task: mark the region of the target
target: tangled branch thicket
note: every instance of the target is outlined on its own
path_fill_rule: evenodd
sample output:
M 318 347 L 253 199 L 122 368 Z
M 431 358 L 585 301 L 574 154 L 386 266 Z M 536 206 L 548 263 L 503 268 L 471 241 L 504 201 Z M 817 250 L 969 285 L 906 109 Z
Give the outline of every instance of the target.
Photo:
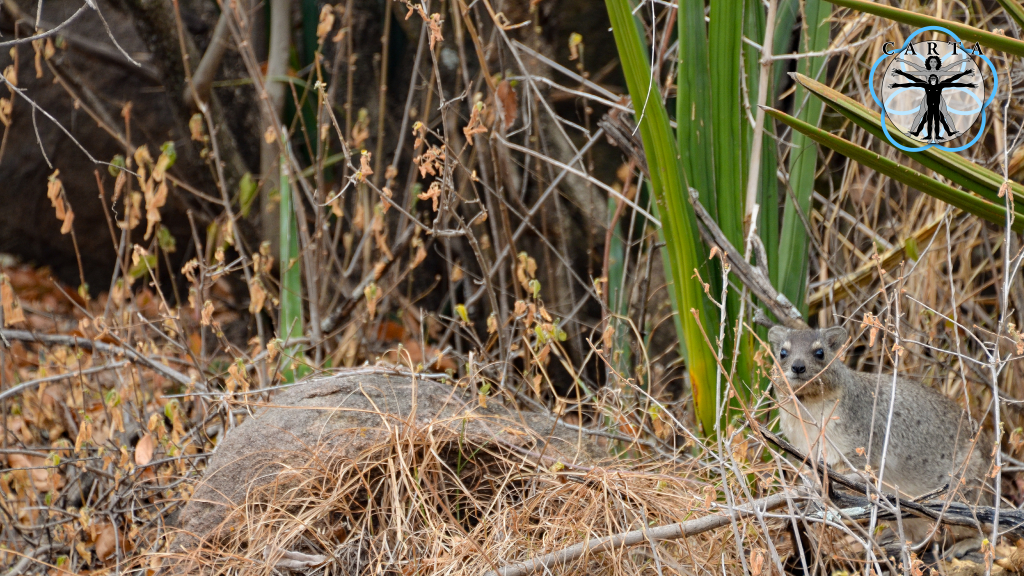
M 109 20 L 138 24 L 149 38 L 172 38 L 176 49 L 152 53 L 137 74 L 163 77 L 167 87 L 200 79 L 198 44 L 228 44 L 223 68 L 207 90 L 168 96 L 176 113 L 174 146 L 132 130 L 132 103 L 96 95 L 75 68 L 75 51 L 119 59 L 118 47 L 93 35 L 85 44 L 77 22 L 29 42 L 8 40 L 37 33 L 36 6 L 4 2 L 4 46 L 13 52 L 3 76 L 1 167 L 12 145 L 36 142 L 31 126 L 56 122 L 20 87 L 34 74 L 117 142 L 117 158 L 97 158 L 95 180 L 71 181 L 52 171 L 47 193 L 78 262 L 65 284 L 12 257 L 0 258 L 0 456 L 0 563 L 6 574 L 155 572 L 167 561 L 181 512 L 217 444 L 287 379 L 370 363 L 441 374 L 488 401 L 552 414 L 616 459 L 577 466 L 487 444 L 467 445 L 413 424 L 391 430 L 379 447 L 325 466 L 314 447 L 305 465 L 262 487 L 231 518 L 220 538 L 187 558 L 211 573 L 271 572 L 288 559 L 305 573 L 482 573 L 605 536 L 722 513 L 794 486 L 796 472 L 815 478 L 812 463 L 792 462 L 751 432 L 751 422 L 771 422 L 771 398 L 762 391 L 710 442 L 698 433 L 661 262 L 657 214 L 634 153 L 616 148 L 605 128 L 634 120 L 605 20 L 571 36 L 597 6 L 568 0 L 399 2 L 370 7 L 350 1 L 320 6 L 306 35 L 307 65 L 266 79 L 252 34 L 263 24 L 261 3 L 223 3 L 224 24 L 192 33 L 190 3 L 167 3 L 166 22 L 143 11 L 140 3 L 96 3 Z M 815 196 L 805 220 L 810 239 L 809 323 L 820 326 L 846 323 L 856 334 L 846 360 L 864 370 L 894 366 L 955 398 L 998 437 L 992 476 L 1003 507 L 1024 504 L 1024 417 L 1021 413 L 1024 310 L 1020 238 L 821 148 Z M 724 529 L 586 555 L 563 569 L 620 574 L 814 572 L 896 569 L 859 526 L 829 514 L 811 515 L 793 503 L 733 520 Z M 861 102 L 869 102 L 867 73 L 888 40 L 900 44 L 908 31 L 884 19 L 835 10 L 824 82 Z M 1020 62 L 987 50 L 1003 86 L 990 109 L 993 119 L 983 139 L 964 154 L 1010 179 L 1024 174 Z M 649 2 L 637 14 L 652 47 L 652 97 L 674 97 L 675 3 Z M 78 242 L 109 233 L 115 259 L 110 286 L 88 286 Z M 972 18 L 1020 34 L 997 4 L 937 3 L 917 9 L 948 19 Z M 286 340 L 279 310 L 289 296 L 280 267 L 301 269 L 301 335 Z M 281 262 L 274 222 L 283 192 L 292 196 L 298 247 L 291 262 Z M 828 110 L 821 125 L 897 162 L 896 150 Z M 722 389 L 762 381 L 771 363 L 762 347 L 758 375 L 723 372 Z M 996 569 L 1018 570 L 1021 556 L 1001 542 L 989 557 Z M 74 219 L 98 193 L 105 219 L 86 230 Z M 798 108 L 787 83 L 768 101 L 780 109 Z M 186 206 L 179 214 L 184 235 L 171 234 L 170 206 Z M 787 149 L 780 147 L 780 186 L 785 190 Z M 285 88 L 278 107 L 266 94 L 272 86 Z M 708 326 L 708 346 L 718 346 L 719 328 Z M 806 55 L 777 58 L 780 68 Z M 231 106 L 240 97 L 259 106 Z

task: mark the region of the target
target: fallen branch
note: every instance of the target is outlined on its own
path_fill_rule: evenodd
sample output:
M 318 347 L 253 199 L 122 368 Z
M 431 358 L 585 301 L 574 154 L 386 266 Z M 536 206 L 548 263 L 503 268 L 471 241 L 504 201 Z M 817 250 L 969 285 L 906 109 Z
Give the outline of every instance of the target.
M 727 255 L 733 256 L 728 259 L 730 270 L 779 320 L 785 326 L 794 329 L 804 329 L 808 328 L 800 313 L 787 298 L 773 287 L 765 269 L 761 266 L 755 267 L 743 259 L 742 253 L 732 246 L 714 220 L 700 202 L 698 191 L 691 188 L 689 194 L 689 201 L 693 208 L 697 219 L 699 232 L 707 244 L 716 246 Z M 764 249 L 758 237 L 754 236 L 756 249 L 763 257 Z
M 524 576 L 540 570 L 566 564 L 580 558 L 589 553 L 602 552 L 655 540 L 677 540 L 719 528 L 729 524 L 733 521 L 756 513 L 764 513 L 782 507 L 795 496 L 790 493 L 781 493 L 745 504 L 734 509 L 731 514 L 718 514 L 669 525 L 632 531 L 586 541 L 552 553 L 523 562 L 503 567 L 497 571 L 489 571 L 483 576 Z
M 104 371 L 119 368 L 129 363 L 126 361 L 113 362 L 113 363 L 61 374 L 52 375 L 28 381 L 13 387 L 0 393 L 0 400 L 12 397 L 25 391 L 36 387 L 44 383 L 54 382 L 66 379 L 84 376 Z
M 763 265 L 753 266 L 743 259 L 742 253 L 731 245 L 715 221 L 699 201 L 695 190 L 690 189 L 690 202 L 695 212 L 699 233 L 706 244 L 717 247 L 729 257 L 730 270 L 779 320 L 785 326 L 795 329 L 804 329 L 808 328 L 800 313 L 787 298 L 774 288 Z M 605 116 L 598 124 L 624 153 L 628 155 L 648 178 L 650 177 L 642 142 L 629 127 L 625 120 L 616 114 L 612 113 Z M 764 262 L 764 247 L 755 235 L 755 259 Z
M 819 461 L 817 465 L 818 473 L 832 483 L 829 487 L 829 496 L 833 503 L 840 508 L 849 519 L 856 520 L 869 517 L 873 507 L 880 507 L 878 519 L 893 520 L 898 516 L 905 517 L 923 516 L 946 524 L 980 528 L 982 524 L 992 524 L 996 519 L 996 508 L 987 506 L 973 506 L 959 502 L 939 499 L 932 499 L 922 502 L 900 498 L 896 495 L 880 492 L 870 485 L 834 471 L 829 465 Z M 1024 511 L 1000 508 L 998 516 L 1000 530 L 1024 538 Z M 758 430 L 764 438 L 799 460 L 806 461 L 807 457 L 793 446 L 767 429 L 763 424 L 758 423 Z M 848 493 L 832 489 L 832 485 L 839 485 L 852 490 L 855 494 Z M 888 509 L 879 506 L 880 502 L 886 504 Z
M 164 364 L 155 361 L 127 346 L 117 346 L 95 341 L 87 338 L 73 336 L 38 334 L 22 330 L 0 330 L 0 338 L 11 340 L 44 344 L 77 347 L 110 354 L 127 356 L 130 360 L 144 365 L 164 376 L 186 387 L 195 384 L 192 379 Z M 0 395 L 1 400 L 13 391 L 7 391 Z

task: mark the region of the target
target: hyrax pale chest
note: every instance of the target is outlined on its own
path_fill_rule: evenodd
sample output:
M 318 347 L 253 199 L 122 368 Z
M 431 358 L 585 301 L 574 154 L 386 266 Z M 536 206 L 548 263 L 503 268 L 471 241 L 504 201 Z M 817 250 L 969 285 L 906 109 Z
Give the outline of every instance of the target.
M 875 476 L 880 474 L 887 489 L 915 497 L 949 484 L 951 490 L 976 502 L 988 468 L 988 447 L 977 441 L 977 435 L 965 411 L 939 392 L 917 382 L 889 374 L 867 373 L 852 370 L 837 357 L 848 337 L 846 330 L 840 327 L 817 330 L 793 330 L 776 326 L 769 331 L 769 338 L 777 363 L 774 380 L 782 432 L 797 448 L 842 470 L 868 471 Z

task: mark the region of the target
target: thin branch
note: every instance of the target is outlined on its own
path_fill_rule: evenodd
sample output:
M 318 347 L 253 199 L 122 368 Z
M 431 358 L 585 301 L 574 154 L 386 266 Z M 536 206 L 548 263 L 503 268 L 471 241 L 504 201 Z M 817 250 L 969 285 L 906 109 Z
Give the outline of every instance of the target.
M 651 541 L 677 540 L 719 528 L 729 524 L 736 519 L 780 508 L 796 497 L 790 493 L 781 493 L 736 507 L 728 514 L 718 514 L 687 521 L 654 528 L 636 530 L 586 541 L 555 552 L 526 561 L 504 567 L 497 571 L 487 571 L 484 576 L 521 576 L 567 564 L 589 553 L 603 552 Z
M 155 361 L 140 353 L 128 346 L 117 346 L 99 342 L 86 338 L 72 336 L 36 334 L 23 330 L 0 330 L 0 337 L 5 339 L 51 345 L 73 346 L 114 355 L 126 355 L 133 361 L 144 365 L 184 386 L 196 384 L 191 378 L 161 363 Z M 12 394 L 10 390 L 0 394 L 0 400 Z
M 55 35 L 69 25 L 81 15 L 90 6 L 84 3 L 73 15 L 63 22 L 50 30 L 28 37 L 12 40 L 4 42 L 0 42 L 0 49 L 2 49 L 17 45 L 28 43 Z

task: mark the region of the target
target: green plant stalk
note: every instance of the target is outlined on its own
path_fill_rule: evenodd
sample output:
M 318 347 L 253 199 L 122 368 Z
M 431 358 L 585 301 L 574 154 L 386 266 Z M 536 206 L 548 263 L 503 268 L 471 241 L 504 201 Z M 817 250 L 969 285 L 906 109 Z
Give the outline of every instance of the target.
M 1007 36 L 985 31 L 978 28 L 943 19 L 864 0 L 826 0 L 833 4 L 882 17 L 918 28 L 933 26 L 939 26 L 947 29 L 955 34 L 965 43 L 972 43 L 976 42 L 988 47 L 1024 58 L 1024 42 Z
M 656 85 L 652 86 L 651 72 L 628 0 L 605 0 L 619 56 L 636 113 L 650 171 L 651 188 L 659 208 L 666 245 L 663 255 L 671 264 L 671 292 L 682 330 L 680 337 L 681 352 L 686 361 L 697 415 L 707 435 L 713 435 L 716 429 L 715 399 L 715 376 L 717 368 L 714 355 L 704 344 L 701 325 L 708 327 L 708 333 L 717 333 L 715 325 L 709 323 L 702 287 L 689 277 L 704 261 L 704 249 L 697 232 L 695 218 L 686 197 L 688 193 L 666 110 Z
M 286 169 L 287 160 L 283 155 L 280 160 L 280 271 L 281 284 L 280 307 L 280 338 L 286 341 L 303 336 L 303 314 L 299 249 L 297 225 L 294 211 L 290 180 Z M 298 345 L 293 344 L 284 349 L 286 357 L 295 359 L 300 349 Z M 290 370 L 283 370 L 287 381 L 292 381 L 295 374 Z M 281 362 L 288 362 L 287 358 Z
M 756 198 L 759 209 L 756 221 L 757 233 L 766 249 L 764 254 L 769 272 L 778 265 L 779 226 L 778 207 L 778 162 L 775 135 L 775 123 L 764 117 Z M 775 27 L 770 46 L 772 54 L 788 52 L 794 12 L 797 8 L 797 3 L 791 0 L 778 0 L 773 21 L 769 22 L 768 16 L 760 0 L 747 0 L 746 20 L 747 26 L 746 37 L 766 39 L 769 35 L 765 33 L 769 24 Z M 756 110 L 761 89 L 761 52 L 745 45 L 748 92 L 750 96 L 750 106 Z M 735 378 L 739 380 L 749 379 L 754 396 L 769 387 L 768 377 L 755 378 L 751 362 L 737 367 Z M 768 86 L 764 88 L 768 104 L 774 102 L 778 71 L 784 67 L 775 62 L 764 77 Z M 757 345 L 753 335 L 757 334 L 765 342 L 767 337 L 767 328 L 756 325 L 742 351 L 752 358 Z M 756 132 L 751 126 L 748 130 L 753 145 Z M 779 27 L 780 19 L 788 20 L 788 27 Z M 767 306 L 761 305 L 763 312 L 768 313 Z M 779 33 L 786 37 L 780 44 Z M 756 300 L 752 300 L 752 305 L 757 307 Z M 748 205 L 745 210 L 753 209 Z
M 997 0 L 1011 18 L 1022 28 L 1024 28 L 1024 6 L 1015 0 Z
M 778 227 L 778 187 L 776 145 L 774 137 L 774 122 L 764 121 L 755 200 L 760 207 L 757 223 L 757 232 L 764 246 L 770 247 L 765 254 L 769 271 L 777 265 Z M 756 110 L 761 89 L 761 52 L 746 45 L 744 49 L 749 100 L 750 107 Z M 746 36 L 750 38 L 767 38 L 768 17 L 759 0 L 747 0 L 746 19 Z M 777 22 L 784 12 L 793 12 L 792 1 L 779 0 L 773 19 Z M 766 100 L 774 100 L 775 73 L 765 74 L 766 85 L 765 90 Z M 755 131 L 751 126 L 748 130 L 753 155 Z M 773 55 L 780 43 L 773 33 L 771 41 Z M 792 13 L 787 16 L 792 26 Z M 787 48 L 790 35 L 786 34 Z M 751 210 L 752 206 L 746 206 L 744 210 Z
M 817 142 L 867 167 L 960 209 L 990 222 L 998 226 L 1004 226 L 1006 221 L 1006 211 L 1004 207 L 947 185 L 889 159 L 775 109 L 767 108 L 766 112 L 770 115 Z M 1012 230 L 1019 232 L 1024 231 L 1024 220 L 1017 216 L 1013 221 Z
M 958 154 L 937 148 L 932 147 L 920 152 L 904 152 L 907 156 L 965 188 L 980 195 L 993 202 L 1002 204 L 1003 200 L 998 196 L 999 190 L 1005 181 L 1002 176 L 970 161 Z M 798 82 L 834 109 L 882 141 L 888 142 L 883 131 L 878 113 L 871 110 L 860 103 L 821 83 L 798 74 L 794 76 Z M 892 123 L 887 121 L 888 131 L 895 141 L 907 147 L 919 147 L 920 143 L 904 135 Z M 1014 194 L 1014 203 L 1024 205 L 1024 185 L 1010 181 L 1010 187 Z
M 817 148 L 810 139 L 796 132 L 792 137 L 789 155 L 790 177 L 790 189 L 786 196 L 782 229 L 780 236 L 778 265 L 774 272 L 773 283 L 798 309 L 806 313 L 804 305 L 808 270 L 808 237 L 800 213 L 807 215 L 813 190 L 817 163 Z M 800 44 L 802 52 L 819 52 L 826 49 L 829 41 L 831 7 L 822 0 L 807 0 L 804 4 L 804 16 L 806 35 Z M 808 92 L 798 85 L 794 95 L 794 107 L 799 110 L 798 117 L 804 122 L 814 125 L 819 123 L 823 108 L 822 102 L 808 96 Z M 802 59 L 798 67 L 806 76 L 815 77 L 823 72 L 824 56 Z

